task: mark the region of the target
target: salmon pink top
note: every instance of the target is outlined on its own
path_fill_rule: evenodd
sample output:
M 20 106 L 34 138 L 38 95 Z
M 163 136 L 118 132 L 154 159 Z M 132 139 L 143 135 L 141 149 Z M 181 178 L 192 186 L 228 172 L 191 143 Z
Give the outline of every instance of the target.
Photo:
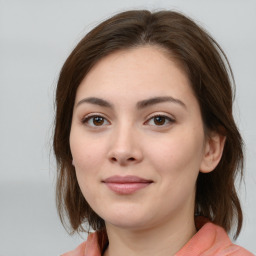
M 223 228 L 212 223 L 203 221 L 203 219 L 199 219 L 199 221 L 196 221 L 196 225 L 199 230 L 185 245 L 185 246 L 178 251 L 174 256 L 256 256 L 243 248 L 237 245 L 232 244 L 227 234 Z M 61 256 L 101 256 L 104 249 L 108 243 L 106 235 L 101 232 L 96 232 L 89 235 L 87 241 L 81 244 L 74 250 L 64 254 Z M 100 246 L 99 241 L 99 237 L 102 242 L 102 246 Z

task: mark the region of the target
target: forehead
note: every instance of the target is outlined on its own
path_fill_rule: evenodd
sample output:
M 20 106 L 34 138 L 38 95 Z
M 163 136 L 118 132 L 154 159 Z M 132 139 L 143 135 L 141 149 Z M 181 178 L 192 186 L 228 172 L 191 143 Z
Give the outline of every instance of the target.
M 103 58 L 95 64 L 83 80 L 78 88 L 76 101 L 80 100 L 83 96 L 113 97 L 118 94 L 119 98 L 125 99 L 130 96 L 140 98 L 160 96 L 171 94 L 176 97 L 188 92 L 192 93 L 190 83 L 187 75 L 182 67 L 178 62 L 171 58 L 169 54 L 164 50 L 158 47 L 152 46 L 141 46 L 135 48 L 117 51 Z

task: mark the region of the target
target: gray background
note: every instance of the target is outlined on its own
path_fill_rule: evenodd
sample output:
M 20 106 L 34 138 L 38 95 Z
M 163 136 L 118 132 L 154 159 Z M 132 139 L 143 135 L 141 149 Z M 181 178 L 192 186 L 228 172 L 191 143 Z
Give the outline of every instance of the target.
M 0 0 L 0 158 L 0 256 L 58 255 L 75 247 L 83 240 L 79 236 L 69 237 L 61 225 L 56 213 L 54 197 L 54 184 L 55 172 L 51 149 L 51 143 L 53 116 L 53 96 L 59 71 L 64 61 L 72 49 L 83 35 L 102 20 L 119 11 L 131 8 L 146 8 L 152 10 L 165 8 L 178 10 L 185 13 L 196 20 L 207 29 L 220 44 L 229 57 L 235 76 L 237 84 L 237 95 L 235 103 L 235 116 L 246 144 L 246 173 L 245 178 L 246 190 L 242 183 L 240 191 L 244 212 L 244 226 L 237 243 L 256 253 L 255 229 L 256 225 L 256 174 L 255 170 L 256 162 L 256 103 L 255 99 L 256 91 L 255 81 L 256 53 L 256 1 L 242 0 L 213 0 L 179 0 L 151 1 L 141 0 L 119 1 L 110 0 L 106 1 L 58 0 L 31 1 L 27 0 Z

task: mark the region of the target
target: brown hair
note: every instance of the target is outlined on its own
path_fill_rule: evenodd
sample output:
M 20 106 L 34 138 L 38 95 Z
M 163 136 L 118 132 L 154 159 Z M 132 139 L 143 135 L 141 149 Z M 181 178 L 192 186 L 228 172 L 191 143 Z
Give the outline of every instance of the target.
M 83 225 L 86 221 L 94 230 L 102 230 L 105 226 L 104 221 L 90 208 L 80 190 L 72 162 L 72 158 L 69 143 L 69 137 L 72 119 L 72 113 L 77 89 L 82 80 L 90 70 L 95 63 L 105 56 L 118 50 L 147 45 L 159 46 L 164 49 L 174 58 L 182 64 L 190 80 L 195 95 L 199 103 L 206 132 L 207 131 L 215 131 L 227 136 L 222 158 L 215 170 L 207 174 L 199 173 L 197 184 L 195 207 L 196 214 L 205 216 L 229 232 L 235 220 L 237 224 L 235 238 L 239 234 L 242 224 L 242 212 L 235 186 L 235 179 L 238 173 L 242 175 L 243 167 L 243 159 L 242 140 L 233 118 L 232 113 L 233 94 L 231 85 L 234 81 L 232 71 L 226 56 L 220 47 L 212 37 L 190 19 L 179 13 L 171 11 L 161 11 L 152 13 L 146 10 L 137 10 L 120 13 L 100 24 L 90 32 L 79 42 L 66 61 L 60 73 L 56 94 L 56 112 L 54 140 L 53 145 L 58 167 L 56 193 L 58 211 L 63 224 L 67 216 L 73 231 L 83 231 Z

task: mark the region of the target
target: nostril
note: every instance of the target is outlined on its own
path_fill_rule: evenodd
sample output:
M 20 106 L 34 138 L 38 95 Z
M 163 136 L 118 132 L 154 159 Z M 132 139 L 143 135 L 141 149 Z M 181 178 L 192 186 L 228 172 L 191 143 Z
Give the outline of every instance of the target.
M 135 158 L 133 157 L 128 158 L 124 159 L 125 158 L 119 158 L 121 159 L 114 157 L 112 157 L 110 158 L 111 162 L 121 162 L 119 163 L 124 162 L 131 162 L 135 161 Z
M 111 161 L 116 162 L 117 160 L 114 156 L 113 158 L 112 156 Z

